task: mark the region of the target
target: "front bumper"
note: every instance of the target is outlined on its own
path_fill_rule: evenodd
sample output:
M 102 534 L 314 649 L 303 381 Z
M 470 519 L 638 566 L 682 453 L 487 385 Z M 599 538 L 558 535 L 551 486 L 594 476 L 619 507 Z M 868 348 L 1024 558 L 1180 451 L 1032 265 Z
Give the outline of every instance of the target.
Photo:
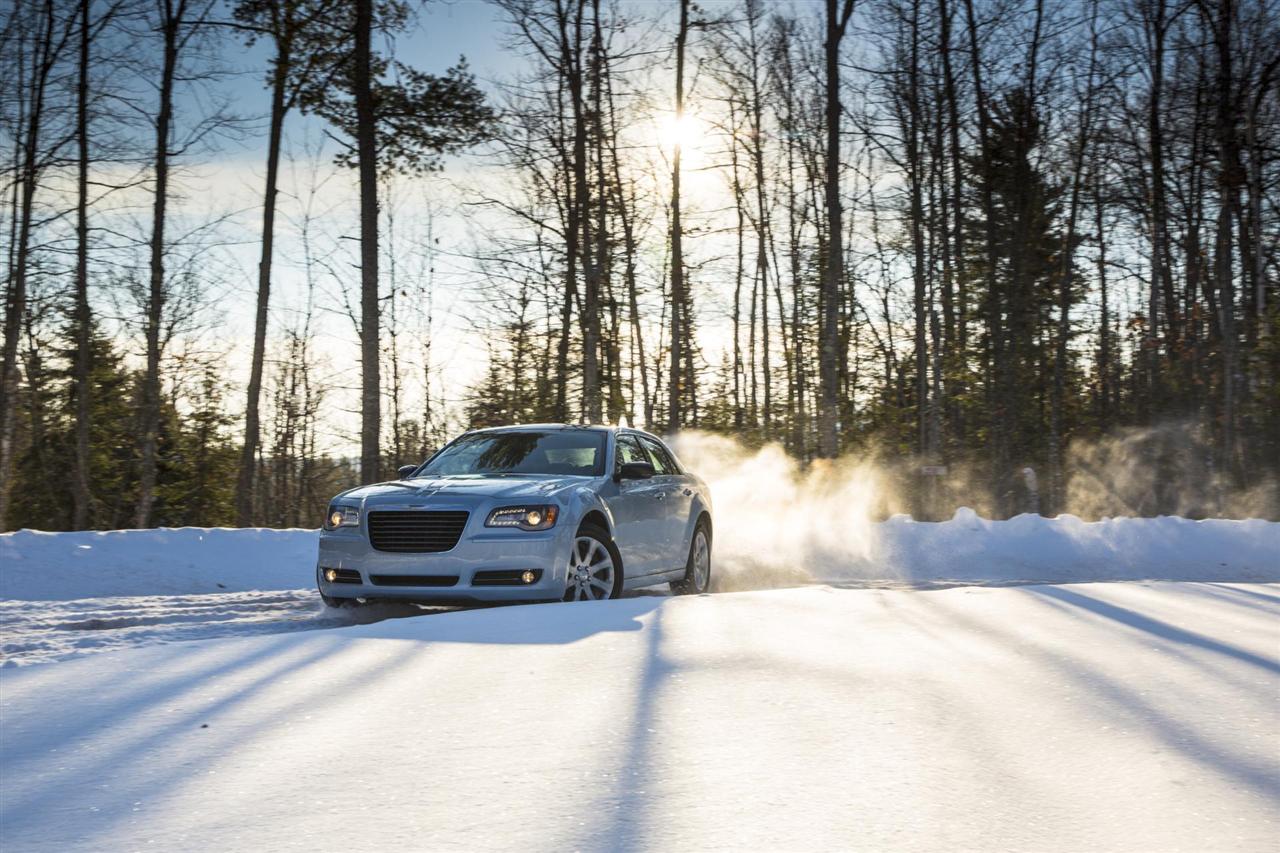
M 453 549 L 440 553 L 393 553 L 374 550 L 362 530 L 325 532 L 321 533 L 317 568 L 317 584 L 323 594 L 336 598 L 392 599 L 440 604 L 461 604 L 483 602 L 559 601 L 564 596 L 570 543 L 567 528 L 558 528 L 540 534 L 505 530 L 465 533 Z M 542 573 L 535 583 L 506 586 L 478 585 L 473 582 L 477 572 L 534 570 Z M 359 572 L 360 583 L 326 581 L 322 570 L 330 568 Z M 456 578 L 450 585 L 404 585 L 403 580 L 412 576 Z

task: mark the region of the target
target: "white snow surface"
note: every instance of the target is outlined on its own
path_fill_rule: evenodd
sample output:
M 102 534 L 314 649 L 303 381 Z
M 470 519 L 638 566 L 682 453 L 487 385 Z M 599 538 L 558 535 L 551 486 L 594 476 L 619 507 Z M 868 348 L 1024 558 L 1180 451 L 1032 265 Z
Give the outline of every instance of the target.
M 764 850 L 1275 851 L 1280 827 L 1280 584 L 1134 582 L 936 589 L 822 587 L 453 612 L 342 628 L 133 648 L 65 662 L 0 670 L 0 835 L 5 851 L 138 850 Z

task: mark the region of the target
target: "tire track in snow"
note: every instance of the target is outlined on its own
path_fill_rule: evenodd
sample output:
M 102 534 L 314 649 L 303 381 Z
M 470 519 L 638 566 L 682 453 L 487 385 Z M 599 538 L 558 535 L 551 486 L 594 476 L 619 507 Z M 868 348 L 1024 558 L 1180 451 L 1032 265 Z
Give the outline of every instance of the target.
M 95 598 L 61 601 L 0 600 L 0 665 L 11 666 L 39 663 L 138 646 L 233 636 L 248 636 L 342 627 L 439 612 L 407 604 L 378 603 L 355 609 L 327 609 L 312 589 L 204 594 Z

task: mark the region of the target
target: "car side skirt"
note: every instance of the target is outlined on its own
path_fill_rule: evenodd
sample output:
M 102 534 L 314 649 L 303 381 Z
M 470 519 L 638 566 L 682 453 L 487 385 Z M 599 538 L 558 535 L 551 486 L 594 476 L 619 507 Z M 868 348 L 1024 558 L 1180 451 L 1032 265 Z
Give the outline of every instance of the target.
M 683 568 L 657 574 L 652 574 L 639 577 L 624 577 L 623 590 L 631 590 L 644 588 L 683 579 L 687 570 Z

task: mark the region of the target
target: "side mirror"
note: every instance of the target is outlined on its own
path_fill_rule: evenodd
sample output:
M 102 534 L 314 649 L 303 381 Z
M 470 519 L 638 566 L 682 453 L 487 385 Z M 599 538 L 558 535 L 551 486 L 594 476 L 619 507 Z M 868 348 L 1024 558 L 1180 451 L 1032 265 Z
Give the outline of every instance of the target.
M 399 479 L 406 479 L 420 466 L 414 465 L 405 465 L 399 467 L 397 470 Z
M 631 462 L 623 464 L 620 468 L 616 478 L 618 480 L 640 480 L 652 478 L 655 474 L 655 468 L 651 463 L 645 462 Z

